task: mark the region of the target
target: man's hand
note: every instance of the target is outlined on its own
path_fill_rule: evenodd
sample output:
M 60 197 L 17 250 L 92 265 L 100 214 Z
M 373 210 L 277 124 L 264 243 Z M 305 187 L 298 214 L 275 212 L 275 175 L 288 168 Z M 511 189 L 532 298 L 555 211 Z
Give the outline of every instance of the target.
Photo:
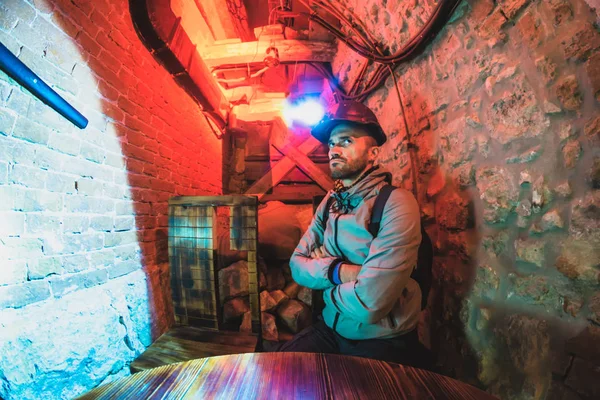
M 342 263 L 340 267 L 339 272 L 340 280 L 344 283 L 348 282 L 355 281 L 361 269 L 362 266 L 348 263 Z M 323 258 L 328 256 L 324 250 L 324 246 L 320 246 L 311 252 L 311 258 L 316 259 Z
M 340 280 L 344 283 L 355 281 L 361 269 L 360 265 L 351 264 L 347 263 L 342 263 L 339 270 Z
M 324 249 L 324 246 L 320 246 L 311 252 L 311 257 L 312 259 L 316 259 L 323 258 L 327 256 Z

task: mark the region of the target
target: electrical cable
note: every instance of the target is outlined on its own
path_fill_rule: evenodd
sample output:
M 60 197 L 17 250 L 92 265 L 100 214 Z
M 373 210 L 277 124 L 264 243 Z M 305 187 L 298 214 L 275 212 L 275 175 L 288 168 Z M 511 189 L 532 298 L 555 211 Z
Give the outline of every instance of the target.
M 397 64 L 408 61 L 429 42 L 430 38 L 434 36 L 444 25 L 462 0 L 440 0 L 430 17 L 417 33 L 399 50 L 392 54 L 386 55 L 377 44 L 375 39 L 359 18 L 353 18 L 358 25 L 344 15 L 344 11 L 351 14 L 345 5 L 335 0 L 331 0 L 329 5 L 321 0 L 313 0 L 313 6 L 339 20 L 342 25 L 347 28 L 354 37 L 350 37 L 339 29 L 333 26 L 312 9 L 305 0 L 298 1 L 309 9 L 311 13 L 280 10 L 273 8 L 269 14 L 269 24 L 273 13 L 277 13 L 284 17 L 305 16 L 310 20 L 322 26 L 358 54 L 378 64 L 362 91 L 357 93 L 360 81 L 364 78 L 369 62 L 365 63 L 358 78 L 353 84 L 348 94 L 340 86 L 332 71 L 322 64 L 314 62 L 295 62 L 310 65 L 327 79 L 335 93 L 345 100 L 352 100 L 363 101 L 370 94 L 379 88 L 391 74 L 393 77 L 402 110 L 404 109 L 396 79 L 393 70 Z M 251 76 L 249 63 L 242 65 L 232 64 L 222 65 L 212 71 L 242 68 L 246 68 Z M 407 130 L 407 139 L 411 145 L 408 124 L 404 123 Z M 281 62 L 281 64 L 290 64 L 294 62 Z
M 407 142 L 407 146 L 409 153 L 409 157 L 411 164 L 411 169 L 413 192 L 415 198 L 419 203 L 418 182 L 418 177 L 417 173 L 419 165 L 418 160 L 415 154 L 416 148 L 412 142 L 412 140 L 409 129 L 399 85 L 392 67 L 388 67 L 393 78 L 394 84 L 398 98 L 399 103 L 404 124 L 405 131 L 405 135 Z
M 303 15 L 322 26 L 360 55 L 379 64 L 368 83 L 364 85 L 363 92 L 346 95 L 335 79 L 332 72 L 316 67 L 316 63 L 310 63 L 328 79 L 342 99 L 361 101 L 378 88 L 389 76 L 389 70 L 382 65 L 393 65 L 407 61 L 416 54 L 443 25 L 457 7 L 461 0 L 449 0 L 441 1 L 432 13 L 430 17 L 417 34 L 412 37 L 404 47 L 392 55 L 386 56 L 380 48 L 374 42 L 372 37 L 367 39 L 363 34 L 359 32 L 351 21 L 338 11 L 328 6 L 324 7 L 322 2 L 315 0 L 313 4 L 325 12 L 333 16 L 349 27 L 352 32 L 359 37 L 361 41 L 366 42 L 366 46 L 360 44 L 320 17 L 317 12 L 312 10 L 305 1 L 299 0 L 303 5 L 308 7 L 311 13 L 297 12 L 282 12 L 288 15 Z M 361 23 L 362 29 L 368 32 L 365 27 Z
M 418 185 L 418 161 L 415 152 L 416 148 L 412 142 L 401 93 L 394 69 L 396 63 L 408 60 L 423 44 L 428 42 L 430 37 L 434 35 L 441 16 L 450 17 L 460 2 L 460 0 L 450 0 L 439 4 L 427 22 L 420 30 L 401 50 L 390 56 L 385 56 L 381 50 L 377 47 L 376 42 L 372 37 L 366 40 L 354 27 L 350 21 L 344 17 L 336 10 L 332 11 L 331 7 L 324 7 L 318 0 L 312 2 L 350 26 L 352 30 L 368 46 L 361 48 L 360 44 L 355 42 L 327 23 L 314 13 L 309 18 L 327 29 L 333 34 L 345 42 L 348 46 L 359 54 L 365 56 L 367 60 L 349 91 L 349 95 L 344 94 L 332 72 L 313 63 L 312 65 L 327 78 L 333 88 L 342 98 L 362 101 L 370 93 L 376 89 L 391 75 L 393 79 L 404 124 L 406 141 L 409 154 L 412 185 L 412 189 L 415 199 L 419 200 Z M 368 67 L 369 60 L 380 63 L 362 92 L 358 94 L 355 93 Z M 449 11 L 443 13 L 445 4 Z M 387 68 L 380 68 L 384 63 Z M 363 31 L 368 32 L 362 24 Z M 374 54 L 373 49 L 378 53 Z
M 364 33 L 373 44 L 378 44 L 376 39 L 367 28 L 360 18 L 356 18 L 352 20 L 356 20 Z M 351 15 L 352 13 L 350 9 L 343 3 L 336 0 L 331 0 L 331 2 L 336 4 L 342 11 L 340 14 L 344 16 L 343 11 Z M 321 0 L 320 3 L 326 5 L 328 4 Z M 350 21 L 346 17 L 346 19 L 350 24 L 354 21 Z M 335 10 L 334 6 L 332 9 Z
M 446 0 L 440 2 L 433 11 L 431 17 L 415 36 L 414 35 L 403 48 L 391 55 L 376 54 L 374 50 L 378 48 L 373 42 L 370 49 L 359 43 L 354 39 L 350 38 L 338 29 L 330 24 L 322 18 L 316 12 L 308 13 L 302 12 L 294 14 L 302 15 L 319 24 L 329 31 L 349 46 L 353 50 L 359 54 L 376 62 L 386 64 L 396 64 L 407 59 L 417 49 L 423 44 L 427 42 L 430 36 L 434 33 L 436 26 L 441 19 L 440 16 L 450 16 L 461 0 Z M 356 30 L 351 24 L 349 29 Z
M 344 15 L 334 8 L 324 3 L 320 3 L 316 1 L 312 3 L 323 9 L 329 14 L 341 21 L 363 41 L 364 45 L 368 46 L 373 42 L 362 33 L 366 30 L 360 31 L 358 30 L 351 21 L 347 19 Z M 310 6 L 303 0 L 298 1 L 310 10 Z M 332 28 L 336 30 L 341 33 L 338 29 L 330 25 L 328 25 Z M 317 14 L 315 13 L 312 15 L 317 16 Z
M 366 58 L 379 64 L 368 83 L 364 87 L 361 93 L 346 94 L 337 82 L 332 72 L 320 67 L 314 62 L 307 62 L 329 80 L 332 87 L 343 99 L 361 101 L 378 88 L 389 76 L 389 70 L 383 64 L 395 66 L 395 64 L 409 60 L 445 22 L 462 0 L 442 0 L 438 5 L 428 20 L 416 35 L 412 37 L 404 47 L 393 55 L 385 56 L 380 48 L 370 40 L 367 40 L 369 48 L 362 46 L 349 38 L 338 29 L 332 26 L 310 9 L 312 13 L 282 11 L 275 9 L 271 10 L 269 17 L 271 19 L 273 11 L 288 16 L 293 16 L 303 15 L 318 23 L 337 37 L 358 53 Z M 332 13 L 322 7 L 322 2 L 315 0 L 314 4 L 337 18 L 341 14 L 341 21 L 350 26 L 352 31 L 361 36 L 349 20 L 338 11 Z M 240 64 L 219 65 L 218 70 L 239 68 Z M 306 1 L 300 0 L 303 5 L 307 6 Z M 248 64 L 243 65 L 248 68 Z
M 358 88 L 370 63 L 370 60 L 366 59 L 364 64 L 363 65 L 359 74 L 353 83 L 349 91 L 347 92 L 351 95 L 354 94 L 357 89 L 358 91 Z

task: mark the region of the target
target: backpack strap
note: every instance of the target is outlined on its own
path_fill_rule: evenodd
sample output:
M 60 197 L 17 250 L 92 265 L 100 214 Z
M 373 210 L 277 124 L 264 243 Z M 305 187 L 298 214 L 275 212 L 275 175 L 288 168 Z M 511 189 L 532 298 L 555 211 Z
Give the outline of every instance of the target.
M 368 227 L 369 231 L 374 239 L 378 235 L 380 227 L 381 220 L 383 213 L 385 205 L 391 194 L 396 188 L 396 187 L 388 184 L 382 187 L 375 201 L 371 214 L 371 218 Z
M 327 223 L 330 211 L 331 206 L 332 206 L 335 199 L 333 196 L 330 196 L 327 200 L 322 218 L 322 224 L 323 228 L 325 228 Z

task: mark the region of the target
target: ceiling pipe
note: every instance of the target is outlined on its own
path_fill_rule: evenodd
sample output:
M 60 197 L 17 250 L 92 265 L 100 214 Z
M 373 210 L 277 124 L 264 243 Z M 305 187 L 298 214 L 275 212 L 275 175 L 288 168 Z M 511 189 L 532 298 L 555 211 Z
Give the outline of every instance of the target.
M 141 41 L 154 57 L 173 77 L 176 82 L 194 99 L 201 108 L 203 113 L 222 131 L 225 129 L 228 110 L 228 103 L 211 74 L 208 68 L 202 60 L 191 41 L 180 25 L 180 20 L 171 9 L 169 0 L 129 0 L 129 7 L 134 27 Z M 173 48 L 173 43 L 177 41 L 177 48 L 186 50 L 184 55 L 181 51 L 177 55 Z

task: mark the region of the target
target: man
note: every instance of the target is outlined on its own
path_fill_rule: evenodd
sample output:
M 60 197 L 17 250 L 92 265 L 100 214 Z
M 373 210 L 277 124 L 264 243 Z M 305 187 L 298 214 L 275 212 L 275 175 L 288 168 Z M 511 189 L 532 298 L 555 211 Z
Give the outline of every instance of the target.
M 404 189 L 397 189 L 392 192 L 385 206 L 378 235 L 373 239 L 367 228 L 375 199 L 381 188 L 390 183 L 391 175 L 375 163 L 386 137 L 372 111 L 361 103 L 348 101 L 337 104 L 311 133 L 320 141 L 328 144 L 331 175 L 336 181 L 336 188 L 329 192 L 317 209 L 312 221 L 293 254 L 290 263 L 293 278 L 298 284 L 317 290 L 323 290 L 324 308 L 321 321 L 299 333 L 281 347 L 278 351 L 289 351 L 335 353 L 373 358 L 421 367 L 425 366 L 416 330 L 420 311 L 421 293 L 418 285 L 410 276 L 416 264 L 418 249 L 421 239 L 419 207 L 413 195 Z M 331 204 L 327 221 L 323 221 L 327 204 Z

